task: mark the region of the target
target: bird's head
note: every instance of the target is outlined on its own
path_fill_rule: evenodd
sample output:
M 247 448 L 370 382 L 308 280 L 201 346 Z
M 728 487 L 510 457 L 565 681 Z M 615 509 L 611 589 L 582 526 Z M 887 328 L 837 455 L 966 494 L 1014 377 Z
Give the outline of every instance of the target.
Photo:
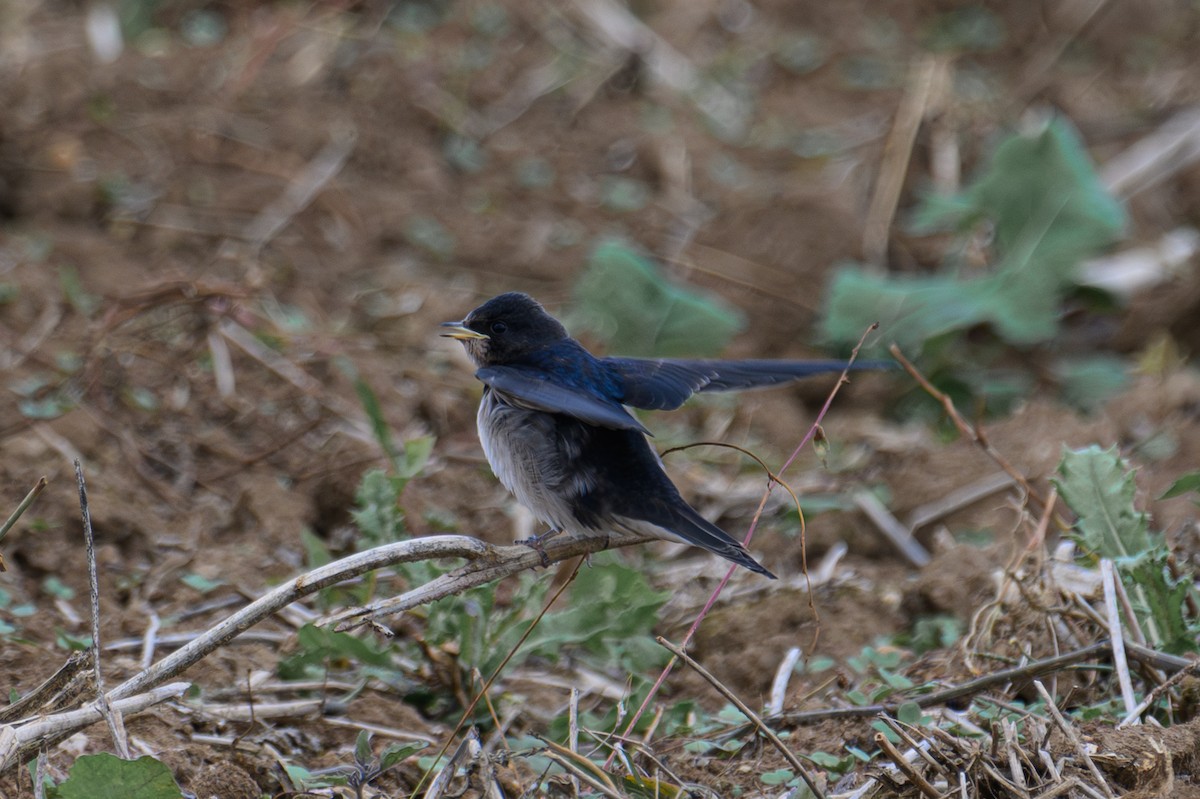
M 440 326 L 446 329 L 441 335 L 460 340 L 476 366 L 507 364 L 518 361 L 525 355 L 547 345 L 568 338 L 567 330 L 543 309 L 539 303 L 526 294 L 511 292 L 494 297 L 472 311 L 461 322 L 446 322 Z

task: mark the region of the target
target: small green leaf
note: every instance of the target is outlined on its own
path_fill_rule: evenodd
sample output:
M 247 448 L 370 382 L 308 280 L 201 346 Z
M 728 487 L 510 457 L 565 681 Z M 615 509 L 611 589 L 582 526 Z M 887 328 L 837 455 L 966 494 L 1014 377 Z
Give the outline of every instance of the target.
M 42 588 L 49 594 L 57 598 L 69 600 L 75 597 L 75 591 L 69 586 L 62 582 L 62 580 L 56 576 L 49 576 L 43 581 Z
M 1127 385 L 1129 381 L 1127 368 L 1123 360 L 1111 356 L 1099 355 L 1060 360 L 1054 367 L 1055 374 L 1062 383 L 1063 399 L 1084 411 L 1093 411 Z
M 908 701 L 899 705 L 896 712 L 896 718 L 902 723 L 915 726 L 923 723 L 924 717 L 920 707 L 916 702 Z
M 434 436 L 421 436 L 406 441 L 404 445 L 404 460 L 399 473 L 402 478 L 409 479 L 422 472 L 431 456 L 436 439 Z
M 853 689 L 846 693 L 846 699 L 856 706 L 865 706 L 871 703 L 870 699 L 861 690 Z
M 426 748 L 428 744 L 424 742 L 413 742 L 401 744 L 394 744 L 387 747 L 380 756 L 380 763 L 379 768 L 380 772 L 387 771 L 407 759 Z
M 829 670 L 835 666 L 836 662 L 831 657 L 818 655 L 810 658 L 805 664 L 805 672 L 811 674 Z
M 1190 492 L 1195 493 L 1200 493 L 1200 471 L 1196 471 L 1184 475 L 1177 479 L 1164 494 L 1163 493 L 1158 499 L 1170 499 Z
M 1001 46 L 1005 40 L 1005 28 L 1002 20 L 988 9 L 978 6 L 968 6 L 937 15 L 927 29 L 923 38 L 925 47 L 936 52 L 990 52 Z
M 813 763 L 827 770 L 840 770 L 844 765 L 845 758 L 821 751 L 816 751 L 809 754 L 808 757 Z
M 73 266 L 64 265 L 59 268 L 59 279 L 61 291 L 69 304 L 81 315 L 85 317 L 90 317 L 100 305 L 100 299 L 88 293 L 84 288 L 78 272 Z
M 642 210 L 649 202 L 651 198 L 650 190 L 643 182 L 630 178 L 619 176 L 608 176 L 601 182 L 601 201 L 604 207 L 610 210 L 620 212 L 632 212 Z
M 871 755 L 860 748 L 846 744 L 845 749 L 858 760 L 863 763 L 869 763 L 872 759 Z
M 223 585 L 225 581 L 210 579 L 198 574 L 189 572 L 180 577 L 180 581 L 189 587 L 203 594 L 208 593 Z
M 326 543 L 310 529 L 304 527 L 300 532 L 301 542 L 306 554 L 306 563 L 311 568 L 316 568 L 332 562 L 333 557 Z
M 880 676 L 887 684 L 891 688 L 895 690 L 907 690 L 912 688 L 914 684 L 911 680 L 904 676 L 891 671 L 887 669 L 879 669 L 878 672 Z
M 419 214 L 411 217 L 406 221 L 403 228 L 404 236 L 410 244 L 431 254 L 440 260 L 447 260 L 454 254 L 457 244 L 455 237 L 435 218 Z
M 91 647 L 92 639 L 91 635 L 83 636 L 79 636 L 71 634 L 61 629 L 57 629 L 55 637 L 56 645 L 69 651 L 85 651 Z
M 372 751 L 370 743 L 371 739 L 371 734 L 365 730 L 360 730 L 356 738 L 355 751 L 355 759 L 358 764 L 363 765 L 369 764 L 372 759 Z
M 760 780 L 767 785 L 785 785 L 795 779 L 794 773 L 790 769 L 782 768 L 776 770 L 764 773 L 760 776 Z
M 487 151 L 479 143 L 467 137 L 453 134 L 448 137 L 443 146 L 443 153 L 446 159 L 455 169 L 467 174 L 474 174 L 482 171 L 487 164 L 488 156 Z

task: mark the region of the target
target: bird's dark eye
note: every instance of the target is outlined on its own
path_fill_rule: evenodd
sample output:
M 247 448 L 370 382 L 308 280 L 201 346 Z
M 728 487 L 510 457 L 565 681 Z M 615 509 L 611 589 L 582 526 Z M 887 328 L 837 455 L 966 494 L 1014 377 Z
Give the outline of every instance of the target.
M 508 328 L 507 324 L 500 321 L 492 323 L 490 330 L 494 334 L 501 334 L 505 332 Z

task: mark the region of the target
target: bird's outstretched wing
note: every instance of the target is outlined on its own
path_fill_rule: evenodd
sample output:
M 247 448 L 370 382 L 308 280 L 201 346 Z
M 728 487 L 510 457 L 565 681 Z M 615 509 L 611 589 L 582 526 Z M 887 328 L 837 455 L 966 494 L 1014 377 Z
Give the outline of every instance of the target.
M 543 371 L 510 366 L 485 366 L 476 372 L 477 379 L 524 407 L 545 412 L 569 415 L 591 425 L 618 430 L 634 430 L 646 434 L 650 432 L 618 402 L 603 398 L 585 389 L 546 380 Z
M 638 408 L 656 410 L 672 410 L 681 406 L 692 394 L 707 391 L 729 391 L 776 385 L 819 373 L 840 372 L 848 365 L 845 361 L 831 360 L 801 361 L 779 360 L 744 360 L 738 361 L 704 360 L 649 359 L 606 357 L 601 362 L 618 376 L 622 390 L 621 403 Z M 852 364 L 852 369 L 875 369 L 892 367 L 889 362 L 863 361 Z

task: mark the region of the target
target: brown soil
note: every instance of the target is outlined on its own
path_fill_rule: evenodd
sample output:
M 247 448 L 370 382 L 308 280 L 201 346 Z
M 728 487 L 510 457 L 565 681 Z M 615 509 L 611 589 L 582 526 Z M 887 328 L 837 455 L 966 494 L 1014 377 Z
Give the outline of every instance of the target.
M 229 609 L 186 615 L 215 598 L 253 597 L 306 569 L 303 529 L 339 553 L 351 550 L 350 510 L 361 473 L 386 462 L 362 422 L 354 379 L 372 386 L 398 439 L 436 435 L 435 456 L 403 496 L 409 527 L 418 536 L 453 528 L 501 544 L 524 532 L 522 517 L 486 469 L 473 429 L 478 387 L 458 349 L 435 331 L 499 290 L 526 289 L 554 308 L 565 308 L 594 238 L 616 231 L 665 258 L 673 275 L 716 292 L 746 312 L 749 327 L 730 349 L 732 356 L 807 357 L 831 267 L 860 254 L 863 222 L 890 123 L 925 31 L 946 3 L 666 2 L 633 5 L 676 48 L 714 73 L 741 67 L 756 97 L 754 146 L 723 144 L 682 96 L 658 86 L 635 61 L 592 46 L 565 86 L 521 102 L 521 91 L 561 54 L 561 37 L 584 28 L 580 16 L 527 0 L 487 3 L 161 4 L 152 31 L 103 64 L 88 49 L 81 8 L 48 0 L 0 8 L 0 282 L 18 294 L 0 307 L 0 508 L 12 508 L 42 474 L 50 485 L 3 544 L 2 619 L 21 628 L 0 642 L 0 687 L 21 695 L 49 676 L 68 656 L 57 637 L 89 635 L 87 572 L 72 460 L 84 464 L 97 545 L 103 642 L 140 638 L 156 616 L 167 631 L 204 630 Z M 701 628 L 693 654 L 753 707 L 760 704 L 787 649 L 844 661 L 935 612 L 967 619 L 994 596 L 998 571 L 1028 544 L 1032 511 L 1002 491 L 917 531 L 936 559 L 922 571 L 907 566 L 858 511 L 825 512 L 807 522 L 809 568 L 839 541 L 851 547 L 832 581 L 807 593 L 796 532 L 781 511 L 766 518 L 753 547 L 776 572 L 795 577 L 766 587 L 744 574 Z M 1192 43 L 1200 17 L 1184 3 L 1105 4 L 1093 20 L 1059 9 L 995 5 L 1005 44 L 956 62 L 981 95 L 964 96 L 939 119 L 958 136 L 969 175 L 992 137 L 1033 106 L 1064 110 L 1102 162 L 1199 97 Z M 1188 564 L 1197 563 L 1196 506 L 1187 498 L 1156 500 L 1175 478 L 1200 464 L 1200 377 L 1174 368 L 1144 377 L 1086 416 L 1043 391 L 988 427 L 989 442 L 1044 492 L 1064 446 L 1117 445 L 1138 464 L 1139 498 Z M 834 449 L 825 462 L 805 452 L 787 477 L 801 492 L 843 494 L 863 485 L 885 486 L 897 518 L 999 469 L 978 447 L 887 416 L 905 378 L 873 375 L 855 379 L 823 423 Z M 247 797 L 284 790 L 271 750 L 311 769 L 350 763 L 356 730 L 317 714 L 245 725 L 193 716 L 182 706 L 162 706 L 129 722 L 139 752 L 157 755 L 198 796 Z M 681 441 L 721 438 L 779 464 L 810 426 L 831 382 L 699 405 L 657 422 Z M 1165 333 L 1194 349 L 1199 282 L 1187 273 L 1073 337 L 1098 351 L 1138 354 Z M 762 480 L 722 453 L 694 450 L 669 456 L 668 467 L 701 509 L 720 509 L 727 530 L 746 529 Z M 1130 200 L 1133 240 L 1152 242 L 1169 229 L 1200 222 L 1200 167 L 1193 165 Z M 786 764 L 768 747 L 727 759 L 693 757 L 672 741 L 662 749 L 678 775 L 723 792 L 764 790 L 757 775 Z M 340 717 L 443 740 L 454 714 L 431 716 L 389 692 L 370 689 L 339 710 Z M 724 572 L 704 554 L 653 545 L 689 567 L 651 575 L 677 593 L 659 632 L 677 640 L 713 584 L 684 578 Z M 274 672 L 281 645 L 249 642 L 229 646 L 185 674 L 208 692 Z M 789 741 L 800 752 L 872 746 L 869 720 L 796 726 Z M 1105 744 L 1129 758 L 1127 790 L 1166 785 L 1167 774 L 1140 730 Z M 761 55 L 782 36 L 814 33 L 827 52 L 822 66 L 800 75 Z M 265 236 L 259 223 L 316 164 L 336 163 L 334 174 Z M 113 750 L 102 724 L 48 751 L 49 773 L 60 780 L 78 753 Z M 635 178 L 649 191 L 644 209 L 628 213 L 603 204 L 603 186 L 613 177 Z M 1171 796 L 1193 796 L 1194 736 L 1161 744 L 1176 753 Z M 937 245 L 895 233 L 891 260 L 902 270 L 929 267 Z M 905 207 L 928 180 L 935 147 L 923 126 L 909 168 Z M 833 135 L 835 146 L 813 158 L 769 142 L 771 131 Z M 961 658 L 946 652 L 922 663 L 905 651 L 905 664 L 951 684 L 970 675 Z M 681 669 L 664 695 L 722 707 L 709 685 Z M 453 134 L 491 125 L 481 161 L 447 156 Z M 823 707 L 819 674 L 791 685 L 787 711 Z M 106 654 L 104 676 L 112 685 L 138 671 L 138 646 Z M 514 679 L 533 706 L 563 706 L 566 689 Z M 396 15 L 414 7 L 445 16 L 427 32 L 405 32 Z M 0 774 L 0 797 L 31 795 L 27 771 Z M 188 43 L 183 31 L 200 22 L 220 24 L 212 44 Z M 554 181 L 543 188 L 518 179 L 535 155 Z M 379 785 L 407 796 L 416 770 L 403 769 Z M 191 574 L 223 584 L 208 595 L 180 581 Z M 527 789 L 537 775 L 517 763 L 506 778 Z M 846 75 L 874 64 L 878 85 L 858 85 Z M 295 628 L 281 620 L 265 625 L 291 648 Z M 505 13 L 500 31 L 480 33 L 497 8 Z M 536 719 L 518 719 L 522 732 L 546 732 Z M 64 413 L 47 410 L 58 396 L 72 400 Z M 664 563 L 631 551 L 628 563 Z M 246 741 L 236 748 L 199 734 Z

